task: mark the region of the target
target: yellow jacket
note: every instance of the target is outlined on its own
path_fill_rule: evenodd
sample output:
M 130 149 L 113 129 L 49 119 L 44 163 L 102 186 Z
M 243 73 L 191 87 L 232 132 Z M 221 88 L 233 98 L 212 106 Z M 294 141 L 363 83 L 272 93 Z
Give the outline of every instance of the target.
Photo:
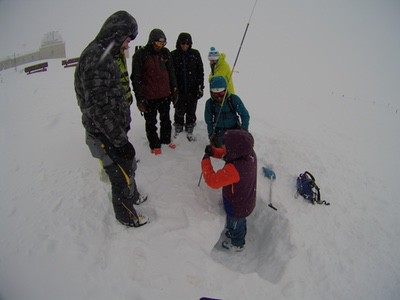
M 227 82 L 228 90 L 229 94 L 235 94 L 233 82 L 231 74 L 231 69 L 229 65 L 226 61 L 225 58 L 226 58 L 226 54 L 225 53 L 221 53 L 217 62 L 214 66 L 211 66 L 211 71 L 209 77 L 209 82 L 213 76 L 223 76 Z

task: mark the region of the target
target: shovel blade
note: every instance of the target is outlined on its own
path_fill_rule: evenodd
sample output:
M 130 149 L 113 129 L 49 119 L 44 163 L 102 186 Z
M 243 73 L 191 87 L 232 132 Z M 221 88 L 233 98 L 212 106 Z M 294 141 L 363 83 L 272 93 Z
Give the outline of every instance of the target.
M 264 176 L 270 179 L 270 180 L 274 180 L 276 179 L 276 175 L 274 171 L 271 169 L 267 167 L 264 167 L 262 168 Z

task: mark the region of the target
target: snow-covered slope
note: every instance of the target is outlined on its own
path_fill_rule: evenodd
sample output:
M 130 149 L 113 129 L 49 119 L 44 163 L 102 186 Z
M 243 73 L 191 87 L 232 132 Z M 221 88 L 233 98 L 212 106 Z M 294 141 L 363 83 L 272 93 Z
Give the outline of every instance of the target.
M 209 189 L 203 181 L 199 187 L 200 163 L 207 140 L 203 117 L 204 97 L 199 103 L 196 142 L 190 143 L 184 138 L 177 140 L 177 150 L 163 149 L 163 155 L 156 157 L 150 154 L 144 130 L 144 120 L 134 106 L 130 136 L 140 160 L 137 173 L 138 188 L 149 194 L 149 200 L 137 209 L 150 217 L 151 223 L 139 228 L 125 228 L 115 221 L 110 200 L 110 184 L 99 180 L 99 164 L 91 156 L 84 142 L 84 133 L 73 88 L 73 68 L 63 69 L 59 60 L 49 61 L 49 71 L 27 76 L 21 69 L 1 71 L 0 76 L 0 147 L 1 151 L 0 192 L 0 299 L 199 299 L 202 295 L 225 299 L 398 299 L 400 295 L 399 216 L 400 141 L 398 135 L 400 124 L 398 86 L 390 84 L 400 78 L 391 67 L 378 66 L 377 59 L 367 50 L 366 63 L 377 72 L 365 74 L 363 64 L 348 64 L 346 70 L 338 55 L 329 60 L 328 43 L 339 38 L 335 31 L 346 26 L 338 20 L 334 31 L 329 25 L 336 19 L 330 14 L 325 23 L 322 17 L 317 19 L 325 30 L 324 41 L 309 37 L 321 50 L 307 55 L 305 51 L 315 49 L 306 43 L 294 43 L 294 23 L 314 35 L 311 8 L 323 13 L 322 5 L 308 0 L 308 6 L 299 11 L 296 3 L 258 3 L 234 78 L 237 91 L 251 113 L 250 130 L 255 138 L 259 164 L 257 209 L 249 219 L 246 251 L 236 254 L 226 254 L 214 248 L 224 227 L 225 216 L 221 203 L 221 191 Z M 242 11 L 235 10 L 232 18 L 227 18 L 227 24 L 241 29 L 234 35 L 219 39 L 217 44 L 207 39 L 214 21 L 201 29 L 192 30 L 197 48 L 202 50 L 206 73 L 209 69 L 206 61 L 207 47 L 211 45 L 229 49 L 229 60 L 232 64 L 250 9 L 249 5 L 236 4 Z M 306 170 L 313 173 L 329 206 L 311 205 L 301 198 L 294 198 L 296 176 Z M 177 9 L 184 2 L 175 1 L 171 8 L 159 4 L 169 15 L 176 13 L 176 18 L 162 19 L 165 29 L 170 32 L 169 47 L 173 49 L 178 32 L 186 30 L 176 20 L 188 8 Z M 76 36 L 76 41 L 66 40 L 81 49 L 93 37 L 108 14 L 97 14 L 92 21 L 79 20 L 93 30 L 90 37 Z M 262 176 L 261 167 L 265 164 L 272 165 L 277 175 L 273 185 L 272 201 L 277 211 L 268 207 L 269 181 Z M 362 19 L 356 10 L 348 10 L 344 22 L 351 33 L 358 32 L 351 25 Z M 130 45 L 144 42 L 153 25 L 146 19 L 142 35 Z M 396 49 L 399 41 L 397 36 L 391 45 L 372 45 L 387 54 Z M 346 46 L 348 56 L 357 57 L 358 40 Z M 142 4 L 137 15 L 139 25 L 149 4 Z M 0 6 L 13 12 L 19 9 L 5 0 Z M 352 4 L 338 3 L 337 17 Z M 199 11 L 204 15 L 211 2 L 206 0 Z M 120 7 L 108 8 L 112 12 L 121 8 L 131 10 L 122 0 Z M 382 9 L 374 17 L 383 22 Z M 397 76 L 382 84 L 389 73 Z M 234 20 L 245 13 L 239 25 Z M 375 5 L 370 4 L 363 12 L 371 10 Z M 347 78 L 353 79 L 356 87 L 351 85 Z M 214 161 L 217 167 L 223 162 Z

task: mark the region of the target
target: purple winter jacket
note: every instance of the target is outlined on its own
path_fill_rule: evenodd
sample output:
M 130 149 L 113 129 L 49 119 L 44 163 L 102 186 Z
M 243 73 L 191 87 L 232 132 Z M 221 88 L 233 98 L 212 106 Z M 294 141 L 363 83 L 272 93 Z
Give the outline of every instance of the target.
M 254 140 L 252 135 L 248 132 L 244 130 L 229 130 L 225 132 L 224 138 L 224 142 L 226 149 L 226 153 L 224 157 L 225 161 L 234 165 L 238 172 L 240 177 L 239 182 L 223 187 L 223 197 L 224 207 L 227 214 L 235 218 L 244 218 L 250 215 L 254 209 L 256 204 L 257 174 L 257 158 L 254 149 Z

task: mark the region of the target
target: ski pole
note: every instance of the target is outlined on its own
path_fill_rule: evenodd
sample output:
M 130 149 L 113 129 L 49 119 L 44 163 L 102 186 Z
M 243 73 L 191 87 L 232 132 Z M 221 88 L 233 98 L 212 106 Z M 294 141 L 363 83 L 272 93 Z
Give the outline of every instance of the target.
M 199 188 L 201 183 L 202 177 L 202 173 L 201 171 L 200 177 L 198 183 Z
M 255 8 L 256 5 L 258 0 L 256 0 L 253 6 L 253 8 L 250 16 L 248 21 L 238 50 L 232 69 L 228 78 L 227 85 L 228 86 L 230 82 L 238 60 L 241 50 L 243 44 L 251 21 Z M 215 121 L 215 123 L 213 129 L 213 135 L 215 132 L 216 126 L 218 122 L 221 112 L 221 110 L 220 110 Z M 225 101 L 227 93 L 225 93 L 221 103 L 221 106 L 222 108 Z

